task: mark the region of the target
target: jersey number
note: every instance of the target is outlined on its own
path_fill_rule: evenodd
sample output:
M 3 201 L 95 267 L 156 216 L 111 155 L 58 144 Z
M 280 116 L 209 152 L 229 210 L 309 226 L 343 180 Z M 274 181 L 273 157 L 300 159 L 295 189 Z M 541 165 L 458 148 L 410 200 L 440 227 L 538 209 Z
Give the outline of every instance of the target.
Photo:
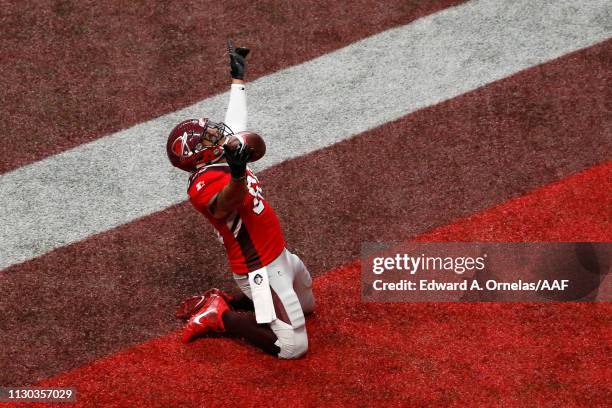
M 253 196 L 253 210 L 255 214 L 260 214 L 264 209 L 264 205 L 263 198 L 261 194 L 262 190 L 259 186 L 258 179 L 253 175 L 247 175 L 247 186 L 249 194 Z

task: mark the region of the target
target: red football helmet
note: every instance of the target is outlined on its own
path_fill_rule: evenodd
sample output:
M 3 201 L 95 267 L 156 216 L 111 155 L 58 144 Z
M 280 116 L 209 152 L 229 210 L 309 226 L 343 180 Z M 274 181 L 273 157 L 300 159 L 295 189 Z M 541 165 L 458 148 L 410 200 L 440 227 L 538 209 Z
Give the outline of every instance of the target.
M 223 123 L 217 123 L 210 121 L 206 118 L 186 120 L 178 124 L 171 132 L 168 138 L 167 145 L 167 154 L 172 165 L 183 170 L 191 172 L 195 170 L 202 165 L 210 164 L 215 162 L 223 156 L 224 150 L 220 142 L 226 137 L 233 134 L 230 128 Z M 206 141 L 211 143 L 202 143 Z

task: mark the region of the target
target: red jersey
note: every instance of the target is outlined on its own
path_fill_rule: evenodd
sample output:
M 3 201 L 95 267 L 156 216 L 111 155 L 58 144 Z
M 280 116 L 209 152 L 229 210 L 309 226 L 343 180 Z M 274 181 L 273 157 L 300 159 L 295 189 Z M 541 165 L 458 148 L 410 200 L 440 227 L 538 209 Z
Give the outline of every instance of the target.
M 191 176 L 188 191 L 192 205 L 208 219 L 216 229 L 219 237 L 226 249 L 232 272 L 239 274 L 244 274 L 262 267 L 270 263 L 279 256 L 285 247 L 285 241 L 279 221 L 272 207 L 263 199 L 259 181 L 251 170 L 247 168 L 247 175 L 246 179 L 248 190 L 243 202 L 235 212 L 222 219 L 215 219 L 209 211 L 208 206 L 214 196 L 222 190 L 229 182 L 231 178 L 229 165 L 225 163 L 220 163 L 207 166 L 198 171 Z

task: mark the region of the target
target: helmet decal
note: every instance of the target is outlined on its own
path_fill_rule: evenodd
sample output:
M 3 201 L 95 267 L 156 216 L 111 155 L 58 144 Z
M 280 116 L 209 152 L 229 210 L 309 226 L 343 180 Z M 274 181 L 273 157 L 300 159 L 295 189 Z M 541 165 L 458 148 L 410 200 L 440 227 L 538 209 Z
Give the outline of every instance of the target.
M 174 153 L 178 156 L 182 158 L 191 156 L 193 153 L 189 147 L 187 141 L 188 135 L 186 131 L 182 135 L 174 141 L 173 148 Z
M 167 150 L 169 160 L 174 166 L 186 171 L 193 171 L 203 166 L 214 163 L 222 158 L 224 151 L 220 143 L 226 137 L 233 134 L 230 128 L 222 122 L 214 122 L 210 121 L 206 118 L 190 119 L 177 124 L 168 137 Z

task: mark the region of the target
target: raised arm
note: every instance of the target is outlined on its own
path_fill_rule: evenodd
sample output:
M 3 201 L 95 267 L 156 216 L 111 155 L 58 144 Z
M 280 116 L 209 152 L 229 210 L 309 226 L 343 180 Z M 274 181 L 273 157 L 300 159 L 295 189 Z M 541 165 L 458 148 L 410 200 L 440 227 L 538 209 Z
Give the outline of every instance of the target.
M 230 98 L 224 122 L 235 133 L 247 130 L 247 106 L 245 85 L 246 63 L 246 58 L 250 51 L 248 48 L 240 47 L 234 49 L 232 41 L 228 39 L 228 50 L 230 61 L 230 71 L 232 79 L 230 94 Z
M 214 197 L 209 205 L 209 210 L 214 217 L 220 219 L 225 217 L 237 209 L 242 202 L 247 192 L 245 177 L 246 165 L 249 158 L 250 151 L 234 141 L 224 145 L 226 159 L 230 167 L 232 176 L 230 182 Z M 249 48 L 239 47 L 235 49 L 232 42 L 228 39 L 228 51 L 230 59 L 230 70 L 232 81 L 229 103 L 225 118 L 225 123 L 235 133 L 247 130 L 247 113 L 245 83 L 246 63 L 246 57 L 249 52 Z

